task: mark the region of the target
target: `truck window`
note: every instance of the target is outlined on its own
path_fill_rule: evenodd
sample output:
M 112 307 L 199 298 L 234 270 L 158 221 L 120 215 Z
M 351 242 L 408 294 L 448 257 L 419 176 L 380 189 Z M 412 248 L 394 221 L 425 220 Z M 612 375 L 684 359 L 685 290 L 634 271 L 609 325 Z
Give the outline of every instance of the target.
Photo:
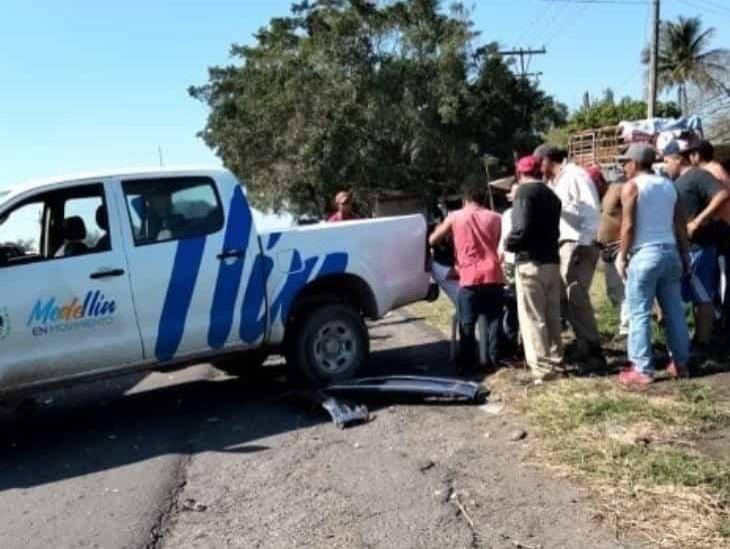
M 64 219 L 75 217 L 81 218 L 86 229 L 86 236 L 83 241 L 89 249 L 98 249 L 103 248 L 106 250 L 110 249 L 110 240 L 108 232 L 108 221 L 105 207 L 101 196 L 90 196 L 92 197 L 74 198 L 68 199 L 64 205 Z
M 123 187 L 135 242 L 138 246 L 200 236 L 217 232 L 222 228 L 224 219 L 223 210 L 212 179 L 205 177 L 182 177 L 123 181 Z
M 83 255 L 111 250 L 111 246 L 108 232 L 107 213 L 102 184 L 88 184 L 80 186 L 42 193 L 22 203 L 0 217 L 0 267 L 10 266 L 37 261 Z
M 44 203 L 40 201 L 27 203 L 22 205 L 0 219 L 0 267 L 20 263 L 25 263 L 42 259 L 41 252 L 41 245 L 44 207 Z

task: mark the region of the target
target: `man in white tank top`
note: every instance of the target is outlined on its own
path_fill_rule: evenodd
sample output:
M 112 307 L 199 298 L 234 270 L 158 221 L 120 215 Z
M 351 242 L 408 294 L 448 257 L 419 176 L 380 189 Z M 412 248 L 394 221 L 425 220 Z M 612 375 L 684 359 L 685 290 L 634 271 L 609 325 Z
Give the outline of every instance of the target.
M 637 143 L 630 146 L 626 154 L 618 159 L 622 162 L 628 180 L 622 190 L 622 213 L 620 249 L 617 259 L 617 268 L 622 277 L 626 279 L 626 294 L 630 318 L 629 324 L 628 355 L 632 367 L 619 374 L 619 384 L 631 388 L 643 388 L 653 381 L 654 373 L 651 336 L 652 307 L 656 298 L 661 306 L 672 361 L 666 371 L 673 377 L 688 377 L 689 335 L 681 293 L 681 280 L 689 265 L 686 221 L 675 187 L 668 179 L 653 174 L 652 166 L 656 159 L 654 148 L 646 144 Z

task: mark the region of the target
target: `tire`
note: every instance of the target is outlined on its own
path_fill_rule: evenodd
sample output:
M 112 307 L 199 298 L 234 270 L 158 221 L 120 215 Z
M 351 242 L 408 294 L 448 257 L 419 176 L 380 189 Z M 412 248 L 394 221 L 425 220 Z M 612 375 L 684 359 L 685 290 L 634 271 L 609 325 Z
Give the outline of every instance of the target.
M 369 335 L 363 319 L 359 312 L 353 308 L 342 304 L 327 304 L 313 309 L 300 319 L 294 328 L 294 332 L 288 346 L 287 363 L 309 383 L 317 386 L 354 377 L 366 362 L 369 354 Z
M 261 349 L 254 349 L 256 350 L 244 351 L 233 354 L 219 360 L 213 361 L 212 364 L 215 368 L 233 376 L 250 376 L 256 372 L 261 367 L 268 357 L 268 351 Z

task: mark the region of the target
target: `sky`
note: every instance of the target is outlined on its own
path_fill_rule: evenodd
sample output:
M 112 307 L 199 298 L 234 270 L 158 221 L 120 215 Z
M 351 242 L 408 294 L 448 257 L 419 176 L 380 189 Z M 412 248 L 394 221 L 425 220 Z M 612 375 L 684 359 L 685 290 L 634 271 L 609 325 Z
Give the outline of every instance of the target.
M 33 178 L 100 169 L 159 165 L 161 149 L 164 165 L 220 165 L 220 161 L 195 134 L 206 124 L 207 108 L 187 95 L 188 86 L 206 83 L 208 66 L 230 63 L 229 50 L 231 43 L 253 43 L 253 34 L 273 17 L 287 14 L 292 0 L 0 0 L 0 189 Z M 644 0 L 466 0 L 482 42 L 497 41 L 505 48 L 546 46 L 547 54 L 533 57 L 529 70 L 542 72 L 541 87 L 571 107 L 577 107 L 585 90 L 597 95 L 610 86 L 618 95 L 642 96 L 643 73 L 638 54 L 647 41 L 650 4 Z M 663 18 L 702 14 L 705 24 L 716 28 L 715 46 L 730 47 L 730 0 L 662 0 Z

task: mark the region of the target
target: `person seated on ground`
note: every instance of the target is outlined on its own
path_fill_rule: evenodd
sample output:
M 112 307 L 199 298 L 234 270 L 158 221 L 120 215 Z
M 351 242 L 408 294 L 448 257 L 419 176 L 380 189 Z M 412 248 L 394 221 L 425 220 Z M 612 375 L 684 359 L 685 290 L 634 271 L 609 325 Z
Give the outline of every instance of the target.
M 336 211 L 328 218 L 327 222 L 338 222 L 361 219 L 354 211 L 352 193 L 348 191 L 339 191 L 335 198 L 335 205 Z
M 459 282 L 458 272 L 456 271 L 454 246 L 452 237 L 449 235 L 432 248 L 432 276 L 434 280 L 456 307 L 458 298 Z
M 484 315 L 487 323 L 488 368 L 497 368 L 500 359 L 499 344 L 499 330 L 501 317 L 504 279 L 497 252 L 501 229 L 500 216 L 482 206 L 483 191 L 478 176 L 466 180 L 463 189 L 463 208 L 452 213 L 437 228 L 429 239 L 430 246 L 435 246 L 449 236 L 453 236 L 459 279 L 458 301 L 460 336 L 461 340 L 457 366 L 461 372 L 473 369 L 476 359 L 476 347 L 475 326 L 480 315 Z
M 540 178 L 540 160 L 533 156 L 527 156 L 520 159 L 516 166 L 516 170 L 519 182 L 515 194 L 512 212 L 512 227 L 506 242 L 506 249 L 515 254 L 516 270 L 517 308 L 526 361 L 536 383 L 541 383 L 558 375 L 563 362 L 563 354 L 561 334 L 562 328 L 560 315 L 561 283 L 558 246 L 561 209 L 560 201 Z
M 626 153 L 617 159 L 623 164 L 627 180 L 622 189 L 622 213 L 620 249 L 617 258 L 617 271 L 626 281 L 626 291 L 630 317 L 628 347 L 629 368 L 619 373 L 618 382 L 628 388 L 641 388 L 653 382 L 655 368 L 653 364 L 651 314 L 655 298 L 659 301 L 663 314 L 665 328 L 672 361 L 667 371 L 674 377 L 688 377 L 689 335 L 684 308 L 681 297 L 681 277 L 689 266 L 687 228 L 682 203 L 672 181 L 653 174 L 652 167 L 656 159 L 656 152 L 650 145 L 638 143 L 630 146 Z

